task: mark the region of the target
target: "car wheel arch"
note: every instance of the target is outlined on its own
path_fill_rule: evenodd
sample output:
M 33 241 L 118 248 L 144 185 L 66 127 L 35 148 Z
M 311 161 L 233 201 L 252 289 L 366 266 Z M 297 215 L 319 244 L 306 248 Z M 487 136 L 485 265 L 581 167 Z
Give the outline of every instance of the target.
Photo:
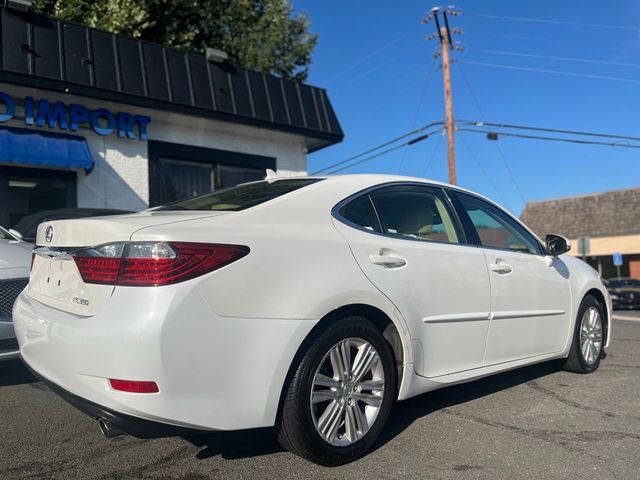
M 319 320 L 300 345 L 290 364 L 286 377 L 281 390 L 276 421 L 278 425 L 282 411 L 282 407 L 286 392 L 297 367 L 306 352 L 318 335 L 331 325 L 345 318 L 356 316 L 365 318 L 373 324 L 381 331 L 383 336 L 391 345 L 397 370 L 396 395 L 398 394 L 405 372 L 406 357 L 408 345 L 403 342 L 401 331 L 398 326 L 388 314 L 376 307 L 365 304 L 348 304 L 335 309 L 325 315 Z

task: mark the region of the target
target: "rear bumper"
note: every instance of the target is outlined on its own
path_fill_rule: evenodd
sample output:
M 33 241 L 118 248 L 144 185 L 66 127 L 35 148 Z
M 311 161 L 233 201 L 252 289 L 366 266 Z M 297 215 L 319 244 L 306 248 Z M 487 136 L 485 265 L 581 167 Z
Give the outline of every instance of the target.
M 316 322 L 308 320 L 254 319 L 216 316 L 196 288 L 172 288 L 116 288 L 111 299 L 100 313 L 92 317 L 83 317 L 51 308 L 30 298 L 25 291 L 18 297 L 13 312 L 14 325 L 22 358 L 36 374 L 92 406 L 89 411 L 92 416 L 111 415 L 198 430 L 236 430 L 274 425 L 284 381 L 298 348 Z M 110 379 L 155 381 L 159 387 L 159 393 L 139 394 L 113 390 Z M 130 426 L 121 427 L 114 421 L 123 431 L 132 431 Z
M 119 429 L 138 438 L 155 438 L 177 436 L 181 436 L 193 434 L 201 434 L 204 430 L 186 428 L 160 422 L 152 421 L 118 412 L 73 394 L 55 383 L 47 379 L 41 375 L 24 362 L 31 373 L 60 397 L 87 415 L 97 420 L 102 419 L 107 421 Z

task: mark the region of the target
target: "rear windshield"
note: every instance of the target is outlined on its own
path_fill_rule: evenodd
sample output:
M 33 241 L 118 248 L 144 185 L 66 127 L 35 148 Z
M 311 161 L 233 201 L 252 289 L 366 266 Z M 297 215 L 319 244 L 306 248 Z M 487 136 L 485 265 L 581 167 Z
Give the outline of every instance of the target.
M 174 202 L 154 209 L 163 211 L 178 210 L 213 211 L 238 211 L 252 207 L 268 201 L 321 180 L 317 178 L 297 178 L 255 182 L 240 185 L 219 191 Z

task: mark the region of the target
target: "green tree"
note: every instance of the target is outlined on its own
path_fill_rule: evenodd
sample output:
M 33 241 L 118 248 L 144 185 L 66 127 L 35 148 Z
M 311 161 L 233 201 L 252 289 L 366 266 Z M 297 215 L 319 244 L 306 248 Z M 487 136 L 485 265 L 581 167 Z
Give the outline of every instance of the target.
M 307 78 L 312 53 L 317 41 L 317 35 L 309 32 L 310 22 L 302 12 L 293 17 L 293 8 L 289 0 L 110 0 L 106 1 L 84 0 L 33 0 L 33 11 L 117 33 L 147 40 L 185 51 L 197 51 L 203 53 L 206 47 L 214 47 L 226 51 L 232 61 L 248 68 L 299 80 Z

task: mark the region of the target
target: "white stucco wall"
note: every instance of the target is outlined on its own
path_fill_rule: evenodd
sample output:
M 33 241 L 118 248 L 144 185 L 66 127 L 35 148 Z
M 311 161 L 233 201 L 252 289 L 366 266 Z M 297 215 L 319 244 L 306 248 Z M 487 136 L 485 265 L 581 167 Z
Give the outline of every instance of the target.
M 120 111 L 152 117 L 148 127 L 149 139 L 180 144 L 266 156 L 275 158 L 278 173 L 285 175 L 300 175 L 306 173 L 307 163 L 304 138 L 296 135 L 202 118 L 141 108 L 66 94 L 37 90 L 0 83 L 0 89 L 18 100 L 30 95 L 37 101 L 41 98 L 47 98 L 50 102 L 61 101 L 66 104 L 79 103 L 90 109 L 106 108 L 115 113 Z M 116 133 L 108 136 L 100 136 L 85 125 L 76 132 L 65 131 L 44 127 L 39 130 L 80 135 L 85 137 L 95 162 L 95 168 L 87 175 L 79 171 L 77 198 L 79 207 L 115 208 L 135 210 L 147 208 L 149 200 L 148 162 L 148 145 L 146 141 L 119 138 Z M 24 109 L 17 104 L 15 120 L 3 124 L 20 128 L 38 128 L 24 126 Z

